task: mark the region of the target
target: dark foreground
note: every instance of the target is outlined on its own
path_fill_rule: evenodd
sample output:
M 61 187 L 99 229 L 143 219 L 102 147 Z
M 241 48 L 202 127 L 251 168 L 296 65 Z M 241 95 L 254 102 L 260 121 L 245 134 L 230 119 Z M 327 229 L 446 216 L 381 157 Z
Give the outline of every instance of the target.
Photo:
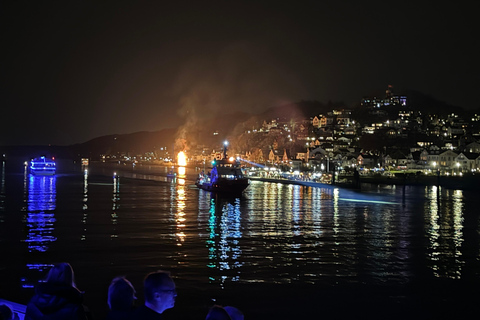
M 248 300 L 253 301 L 253 305 L 237 305 L 245 313 L 245 319 L 299 319 L 304 318 L 323 319 L 459 319 L 476 318 L 480 311 L 479 301 L 478 284 L 436 279 L 428 283 L 418 283 L 396 288 L 388 287 L 357 286 L 329 287 L 313 286 L 307 289 L 303 288 L 301 295 L 294 290 L 287 294 L 282 290 L 276 290 L 272 287 L 267 300 L 264 296 L 265 288 L 260 288 L 258 284 L 252 285 Z M 237 296 L 225 296 L 219 301 L 205 301 L 204 309 L 192 310 L 185 302 L 189 300 L 188 293 L 184 291 L 186 295 L 178 297 L 175 308 L 168 310 L 164 313 L 165 319 L 204 319 L 209 307 L 214 303 L 228 305 L 233 301 L 244 300 Z M 13 303 L 13 306 L 23 320 L 24 306 Z M 99 313 L 93 310 L 95 319 L 103 319 L 106 311 Z M 256 309 L 255 314 L 250 313 L 249 309 Z

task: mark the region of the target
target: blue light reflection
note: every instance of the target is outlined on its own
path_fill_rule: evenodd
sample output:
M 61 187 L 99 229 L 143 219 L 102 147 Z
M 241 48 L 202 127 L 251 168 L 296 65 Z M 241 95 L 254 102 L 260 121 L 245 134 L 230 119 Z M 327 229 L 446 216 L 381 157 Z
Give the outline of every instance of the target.
M 56 200 L 56 176 L 48 175 L 38 175 L 30 174 L 25 176 L 25 185 L 27 204 L 26 209 L 27 213 L 25 222 L 27 231 L 25 242 L 30 253 L 38 252 L 43 253 L 49 249 L 51 243 L 58 239 L 53 235 L 54 231 Z M 23 288 L 34 288 L 39 279 L 42 279 L 45 274 L 51 266 L 51 264 L 37 263 L 26 263 L 27 271 L 27 275 L 21 278 L 21 284 Z
M 44 252 L 48 250 L 50 242 L 56 241 L 56 237 L 53 236 L 55 217 L 54 212 L 56 204 L 56 176 L 38 176 L 31 174 L 29 176 L 28 191 L 27 214 L 26 220 L 27 228 L 27 237 L 25 241 L 28 245 L 29 252 L 35 251 Z

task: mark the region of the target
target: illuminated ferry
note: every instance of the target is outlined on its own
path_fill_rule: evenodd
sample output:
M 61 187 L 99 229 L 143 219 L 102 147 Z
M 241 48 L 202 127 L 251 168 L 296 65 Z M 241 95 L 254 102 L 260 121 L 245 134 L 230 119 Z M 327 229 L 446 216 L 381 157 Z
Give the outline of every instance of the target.
M 227 141 L 224 145 L 223 159 L 212 161 L 213 167 L 209 174 L 201 173 L 196 182 L 196 186 L 204 190 L 230 194 L 240 194 L 249 186 L 249 179 L 245 177 L 241 169 L 239 161 L 233 158 L 227 158 Z
M 30 173 L 37 175 L 54 175 L 56 172 L 56 164 L 53 158 L 48 160 L 45 156 L 41 156 L 41 157 L 33 159 L 30 163 Z

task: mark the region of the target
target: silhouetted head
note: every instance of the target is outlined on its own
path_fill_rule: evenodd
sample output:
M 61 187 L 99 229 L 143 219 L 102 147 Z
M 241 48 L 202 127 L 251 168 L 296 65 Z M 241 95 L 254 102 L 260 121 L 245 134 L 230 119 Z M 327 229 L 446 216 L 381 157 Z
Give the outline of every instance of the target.
M 11 320 L 14 318 L 14 314 L 12 309 L 9 305 L 5 304 L 0 304 L 0 320 Z
M 244 320 L 244 316 L 242 312 L 238 309 L 232 306 L 225 306 L 224 308 L 227 312 L 232 320 Z
M 55 264 L 50 270 L 46 278 L 46 282 L 52 282 L 64 284 L 69 285 L 75 287 L 74 277 L 74 273 L 72 268 L 70 264 L 65 262 Z
M 145 279 L 144 283 L 145 305 L 156 312 L 161 314 L 165 310 L 174 307 L 175 301 L 176 295 L 177 297 L 175 284 L 168 271 L 159 271 L 148 274 Z
M 231 320 L 231 318 L 227 312 L 223 307 L 216 305 L 214 305 L 209 311 L 205 319 L 206 320 Z
M 109 287 L 108 292 L 108 303 L 110 310 L 127 311 L 131 309 L 136 298 L 135 295 L 136 292 L 132 284 L 124 277 L 115 277 L 112 281 Z

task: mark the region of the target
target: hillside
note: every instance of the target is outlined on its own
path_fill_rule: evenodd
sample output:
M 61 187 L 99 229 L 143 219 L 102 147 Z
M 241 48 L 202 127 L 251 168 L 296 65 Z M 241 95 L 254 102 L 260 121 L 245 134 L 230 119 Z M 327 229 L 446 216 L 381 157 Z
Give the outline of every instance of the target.
M 178 128 L 170 128 L 152 132 L 139 132 L 128 134 L 116 134 L 99 137 L 83 143 L 69 146 L 19 146 L 0 147 L 1 152 L 10 155 L 25 155 L 32 157 L 42 154 L 59 157 L 72 158 L 88 157 L 93 159 L 102 154 L 128 153 L 132 155 L 144 154 L 146 152 L 158 151 L 161 147 L 173 148 L 177 150 L 195 148 L 203 146 L 210 147 L 220 145 L 225 139 L 232 139 L 249 130 L 260 127 L 264 121 L 270 121 L 275 118 L 281 121 L 308 119 L 319 114 L 325 114 L 334 109 L 349 108 L 342 103 L 330 103 L 325 104 L 317 101 L 299 101 L 301 102 L 286 104 L 270 108 L 258 114 L 249 114 L 241 112 L 227 114 L 206 119 L 187 119 L 184 125 Z M 411 109 L 421 111 L 425 113 L 435 113 L 443 115 L 453 112 L 461 114 L 466 112 L 461 108 L 449 105 L 434 98 L 419 92 L 411 91 L 408 95 Z M 363 114 L 362 110 L 358 110 L 357 106 L 353 115 Z

